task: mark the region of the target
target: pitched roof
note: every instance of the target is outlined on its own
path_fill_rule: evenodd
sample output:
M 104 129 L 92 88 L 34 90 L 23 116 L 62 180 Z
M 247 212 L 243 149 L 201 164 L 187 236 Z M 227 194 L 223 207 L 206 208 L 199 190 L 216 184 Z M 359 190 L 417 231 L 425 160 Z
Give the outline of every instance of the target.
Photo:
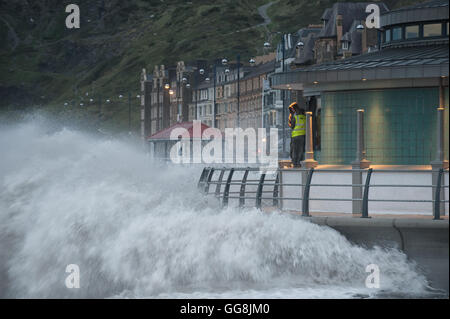
M 448 76 L 449 72 L 449 46 L 445 44 L 443 45 L 435 45 L 411 47 L 391 48 L 331 62 L 314 65 L 289 72 L 281 73 L 276 73 L 271 76 L 272 83 L 272 87 L 277 88 L 284 88 L 288 84 L 296 83 L 333 82 L 359 81 L 363 79 L 370 80 L 403 79 L 426 78 Z
M 355 20 L 362 21 L 366 19 L 367 15 L 365 11 L 370 2 L 337 2 L 330 8 L 326 9 L 322 16 L 322 20 L 326 20 L 325 26 L 319 34 L 318 37 L 325 38 L 336 37 L 336 20 L 338 15 L 342 15 L 342 19 L 343 32 L 344 34 L 349 31 L 350 28 Z M 381 2 L 377 2 L 380 8 L 380 13 L 382 14 L 388 10 L 387 6 Z
M 449 49 L 447 45 L 437 45 L 435 46 L 425 46 L 405 48 L 398 48 L 386 49 L 353 57 L 332 62 L 315 65 L 304 69 L 308 71 L 343 70 L 366 68 L 374 68 L 390 66 L 420 65 L 425 64 L 429 65 L 445 63 L 449 63 Z
M 170 140 L 170 137 L 173 130 L 180 128 L 187 130 L 190 138 L 201 138 L 204 131 L 210 127 L 202 123 L 201 124 L 201 128 L 200 132 L 194 131 L 194 127 L 193 122 L 180 122 L 182 123 L 177 123 L 167 128 L 155 133 L 147 138 L 147 140 Z M 200 135 L 197 134 L 200 133 Z
M 421 3 L 413 5 L 407 6 L 397 9 L 390 11 L 393 12 L 402 11 L 416 9 L 435 8 L 442 7 L 448 7 L 449 5 L 449 0 L 430 0 L 432 1 L 428 1 Z
M 307 27 L 309 28 L 304 28 L 300 29 L 297 33 L 300 41 L 304 44 L 303 48 L 301 49 L 299 58 L 296 58 L 294 63 L 298 65 L 305 65 L 312 64 L 314 60 L 314 53 L 313 51 L 317 35 L 321 32 L 321 28 L 311 28 Z

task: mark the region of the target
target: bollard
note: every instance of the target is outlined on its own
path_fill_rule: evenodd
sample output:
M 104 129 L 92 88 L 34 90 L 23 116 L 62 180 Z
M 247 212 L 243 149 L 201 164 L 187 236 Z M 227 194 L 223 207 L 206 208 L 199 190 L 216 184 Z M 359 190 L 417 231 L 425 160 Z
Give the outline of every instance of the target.
M 312 112 L 306 112 L 306 126 L 305 147 L 305 160 L 301 162 L 302 166 L 302 167 L 309 168 L 315 168 L 318 164 L 318 162 L 314 160 L 313 140 L 312 129 Z

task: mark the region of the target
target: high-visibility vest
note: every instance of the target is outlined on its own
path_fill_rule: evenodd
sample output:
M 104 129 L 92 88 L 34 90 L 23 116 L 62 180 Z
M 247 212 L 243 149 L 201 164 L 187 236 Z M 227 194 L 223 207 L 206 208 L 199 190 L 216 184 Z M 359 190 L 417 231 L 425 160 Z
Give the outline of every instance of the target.
M 306 128 L 305 130 L 306 122 L 306 116 L 304 115 L 294 115 L 295 119 L 295 126 L 293 130 L 292 131 L 292 137 L 301 136 L 306 134 Z

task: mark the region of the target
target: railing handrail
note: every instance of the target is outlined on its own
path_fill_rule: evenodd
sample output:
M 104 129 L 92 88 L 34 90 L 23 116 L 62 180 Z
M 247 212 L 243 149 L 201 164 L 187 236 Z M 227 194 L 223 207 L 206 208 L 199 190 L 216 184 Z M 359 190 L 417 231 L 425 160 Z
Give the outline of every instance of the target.
M 246 199 L 254 199 L 256 208 L 260 208 L 263 200 L 273 200 L 273 206 L 278 207 L 280 200 L 302 200 L 302 216 L 309 216 L 309 201 L 353 201 L 362 203 L 361 214 L 361 218 L 369 218 L 368 205 L 369 202 L 403 202 L 434 203 L 433 215 L 434 219 L 440 219 L 440 209 L 441 203 L 448 203 L 449 200 L 441 199 L 441 189 L 450 187 L 442 184 L 443 174 L 448 173 L 448 169 L 430 170 L 404 169 L 405 170 L 395 169 L 391 170 L 370 168 L 366 169 L 307 169 L 303 168 L 287 169 L 279 168 L 275 170 L 276 179 L 265 179 L 267 170 L 256 167 L 205 167 L 202 172 L 198 183 L 198 187 L 205 194 L 213 194 L 217 197 L 222 199 L 223 206 L 227 205 L 229 199 L 239 199 L 239 206 L 244 207 Z M 438 176 L 436 184 L 427 185 L 419 184 L 370 184 L 371 176 L 381 172 L 422 172 L 435 174 L 438 171 Z M 424 200 L 418 199 L 369 199 L 369 190 L 373 187 L 388 187 L 397 188 L 401 187 L 430 188 L 434 189 L 435 194 L 433 199 Z M 340 184 L 312 183 L 312 174 L 318 172 L 367 172 L 365 183 Z M 310 187 L 359 187 L 365 189 L 362 198 L 309 198 Z M 307 172 L 306 183 L 282 183 L 280 177 L 281 172 L 290 170 Z M 304 187 L 302 197 L 287 197 L 279 196 L 278 188 L 281 186 L 289 186 Z M 248 179 L 249 172 L 260 172 L 260 179 Z M 244 177 L 241 179 L 233 179 L 234 172 L 244 172 Z M 241 185 L 240 191 L 230 191 L 231 185 Z M 220 171 L 218 180 L 212 180 L 215 171 Z M 257 186 L 257 190 L 246 191 L 246 186 Z M 215 192 L 209 192 L 209 185 L 216 185 Z M 273 193 L 273 197 L 266 197 L 262 194 Z M 263 190 L 264 187 L 273 187 L 273 190 Z M 223 177 L 227 171 L 229 172 L 225 182 Z M 222 184 L 226 187 L 222 193 L 221 189 Z M 256 194 L 256 196 L 246 196 L 246 194 Z M 239 194 L 239 196 L 233 196 L 233 194 Z

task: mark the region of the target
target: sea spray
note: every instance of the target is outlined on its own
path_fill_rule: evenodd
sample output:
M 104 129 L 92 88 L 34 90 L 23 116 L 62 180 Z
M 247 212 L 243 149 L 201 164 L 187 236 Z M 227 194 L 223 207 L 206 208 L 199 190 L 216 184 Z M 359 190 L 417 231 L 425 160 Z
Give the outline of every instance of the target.
M 399 250 L 379 248 L 367 249 L 352 244 L 336 231 L 277 212 L 268 214 L 255 209 L 220 208 L 219 203 L 204 197 L 197 191 L 196 184 L 201 168 L 190 168 L 152 163 L 142 150 L 119 139 L 105 139 L 70 129 L 47 129 L 39 119 L 0 129 L 0 254 L 0 297 L 37 298 L 179 297 L 183 298 L 220 297 L 278 297 L 282 298 L 313 297 L 350 297 L 356 294 L 373 295 L 377 290 L 365 288 L 366 265 L 377 264 L 381 271 L 380 291 L 398 294 L 404 293 L 421 295 L 426 291 L 427 281 Z M 80 289 L 66 288 L 66 266 L 74 263 L 80 268 Z

